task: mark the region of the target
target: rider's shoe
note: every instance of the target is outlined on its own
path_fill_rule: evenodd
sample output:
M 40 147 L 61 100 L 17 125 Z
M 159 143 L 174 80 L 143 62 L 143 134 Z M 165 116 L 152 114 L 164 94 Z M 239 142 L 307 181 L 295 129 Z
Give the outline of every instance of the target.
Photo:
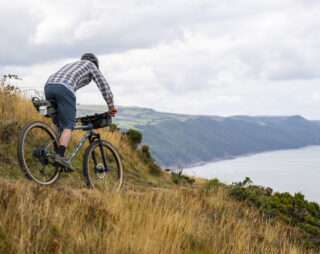
M 59 166 L 66 169 L 64 170 L 67 172 L 74 172 L 74 168 L 71 166 L 70 162 L 67 161 L 66 158 L 57 153 L 56 152 L 54 159 L 54 163 Z

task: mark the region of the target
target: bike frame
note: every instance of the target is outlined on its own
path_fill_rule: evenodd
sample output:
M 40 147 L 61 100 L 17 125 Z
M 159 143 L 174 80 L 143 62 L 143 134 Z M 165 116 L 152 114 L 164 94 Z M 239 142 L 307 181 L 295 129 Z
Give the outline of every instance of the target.
M 68 162 L 71 162 L 73 158 L 74 158 L 76 154 L 82 146 L 88 137 L 89 137 L 94 133 L 92 129 L 91 130 L 87 130 L 87 131 L 82 138 L 77 146 L 72 153 L 68 159 Z M 83 126 L 77 126 L 79 127 L 75 127 L 74 130 L 85 129 L 83 128 L 79 128 L 81 127 L 85 127 Z
M 68 163 L 69 161 L 70 163 L 75 156 L 84 143 L 85 143 L 86 139 L 89 139 L 90 145 L 96 138 L 99 142 L 99 145 L 102 155 L 103 162 L 105 170 L 106 171 L 108 171 L 107 162 L 107 161 L 104 150 L 102 144 L 100 134 L 95 133 L 92 128 L 92 126 L 90 123 L 89 125 L 81 126 L 74 126 L 74 129 L 72 130 L 87 130 L 87 131 L 82 138 L 75 149 L 74 149 L 72 153 L 68 159 Z M 92 151 L 92 155 L 94 162 L 95 167 L 97 166 L 97 162 L 96 158 L 95 151 Z M 59 128 L 59 132 L 57 137 L 59 138 L 61 133 L 61 131 Z

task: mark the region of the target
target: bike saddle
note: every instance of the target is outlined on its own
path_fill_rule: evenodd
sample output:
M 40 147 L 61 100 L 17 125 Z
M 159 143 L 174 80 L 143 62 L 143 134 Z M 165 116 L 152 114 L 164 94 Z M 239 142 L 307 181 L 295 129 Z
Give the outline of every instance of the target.
M 51 117 L 55 115 L 56 115 L 57 111 L 57 104 L 56 100 L 43 100 L 37 97 L 33 97 L 32 100 L 33 106 L 39 111 L 41 106 L 45 106 L 47 109 L 47 115 L 44 115 L 47 117 Z

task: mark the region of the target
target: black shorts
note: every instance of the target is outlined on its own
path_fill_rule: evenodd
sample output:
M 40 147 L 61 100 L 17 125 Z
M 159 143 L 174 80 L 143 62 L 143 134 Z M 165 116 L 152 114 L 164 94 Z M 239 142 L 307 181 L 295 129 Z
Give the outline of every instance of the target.
M 45 87 L 45 96 L 47 100 L 56 100 L 57 102 L 58 108 L 59 126 L 61 130 L 66 129 L 74 130 L 72 129 L 74 128 L 76 121 L 76 98 L 74 94 L 63 85 L 61 84 L 47 84 Z M 57 123 L 57 119 L 53 118 L 53 122 L 56 124 Z

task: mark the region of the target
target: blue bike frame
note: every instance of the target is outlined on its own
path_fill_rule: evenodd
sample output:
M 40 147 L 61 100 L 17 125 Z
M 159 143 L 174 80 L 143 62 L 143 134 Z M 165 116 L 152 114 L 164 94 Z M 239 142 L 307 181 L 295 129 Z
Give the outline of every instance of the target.
M 88 137 L 89 139 L 90 144 L 94 139 L 92 139 L 92 136 L 95 136 L 99 141 L 99 146 L 101 151 L 103 163 L 104 165 L 104 170 L 107 172 L 109 170 L 107 165 L 107 161 L 105 153 L 103 147 L 100 137 L 100 134 L 98 134 L 94 133 L 92 124 L 90 122 L 88 125 L 80 126 L 74 126 L 73 130 L 87 130 L 87 131 L 79 143 L 70 156 L 67 161 L 70 163 L 77 153 L 82 146 L 85 142 Z M 96 165 L 97 167 L 97 163 L 95 151 L 92 151 L 92 155 L 94 162 L 95 167 L 95 171 L 97 170 Z M 59 132 L 57 136 L 58 140 L 60 138 L 61 132 L 60 128 L 59 127 Z
M 68 162 L 71 162 L 72 160 L 75 156 L 78 151 L 84 143 L 89 136 L 93 133 L 93 130 L 88 130 L 83 137 L 79 143 L 70 156 L 68 160 Z
M 91 125 L 86 125 L 84 126 L 74 126 L 74 129 L 72 130 L 87 130 L 87 131 L 79 143 L 70 156 L 68 160 L 68 162 L 71 162 L 73 158 L 74 158 L 76 154 L 85 142 L 87 138 L 93 134 L 93 130 Z M 61 130 L 59 128 L 59 132 L 58 137 L 59 138 L 61 134 Z

